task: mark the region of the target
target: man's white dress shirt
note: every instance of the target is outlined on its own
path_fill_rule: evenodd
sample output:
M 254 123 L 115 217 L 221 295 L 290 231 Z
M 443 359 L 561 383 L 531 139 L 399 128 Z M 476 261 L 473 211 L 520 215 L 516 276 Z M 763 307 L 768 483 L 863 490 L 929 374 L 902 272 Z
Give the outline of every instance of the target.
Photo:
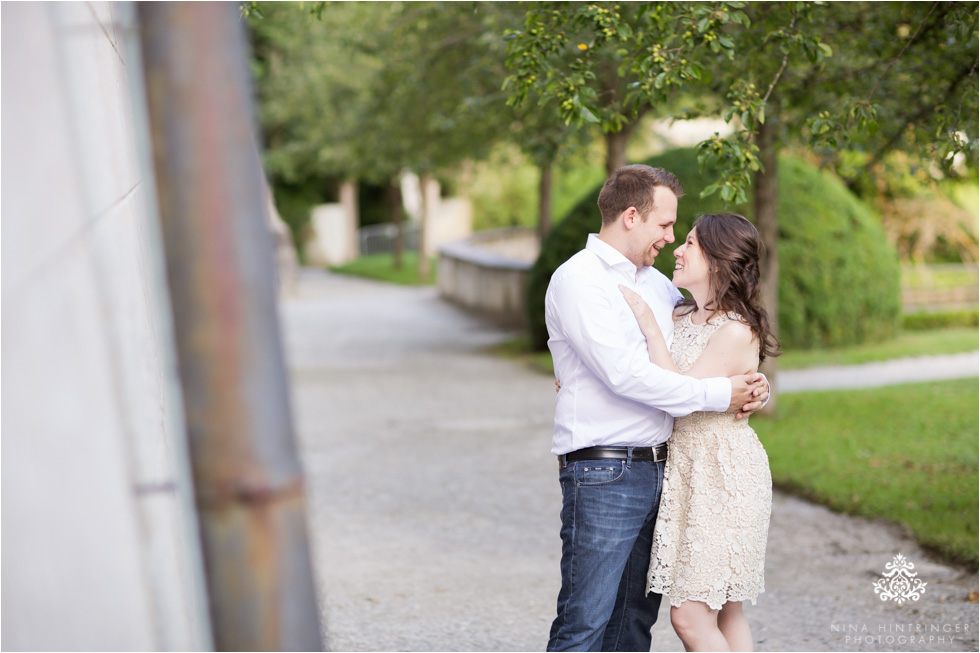
M 591 233 L 586 246 L 556 270 L 549 284 L 545 301 L 547 324 L 556 377 L 562 382 L 557 398 L 552 454 L 560 455 L 591 446 L 655 446 L 666 441 L 672 433 L 673 417 L 700 411 L 727 411 L 733 389 L 728 378 L 696 379 L 662 369 L 650 361 L 646 340 L 618 285 L 623 284 L 638 292 L 650 305 L 669 347 L 673 336 L 672 310 L 682 295 L 663 274 L 651 267 L 637 268 L 624 255 Z

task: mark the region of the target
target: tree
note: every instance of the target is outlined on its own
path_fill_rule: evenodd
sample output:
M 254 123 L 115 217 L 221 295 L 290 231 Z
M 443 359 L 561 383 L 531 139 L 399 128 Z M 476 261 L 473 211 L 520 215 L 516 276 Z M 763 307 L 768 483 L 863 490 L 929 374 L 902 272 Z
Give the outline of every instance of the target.
M 548 170 L 575 129 L 561 125 L 554 113 L 541 111 L 519 113 L 508 107 L 501 86 L 506 73 L 504 31 L 523 16 L 517 5 L 495 3 L 473 4 L 431 2 L 378 4 L 317 2 L 308 7 L 249 2 L 247 8 L 255 35 L 258 76 L 268 140 L 267 164 L 280 182 L 302 177 L 344 176 L 386 186 L 394 223 L 401 225 L 400 175 L 409 169 L 426 178 L 451 175 L 462 161 L 482 159 L 500 140 L 514 140 L 542 167 L 545 186 Z M 429 261 L 421 256 L 422 275 Z M 542 201 L 543 216 L 548 206 Z
M 275 190 L 277 204 L 285 220 L 290 224 L 296 244 L 300 246 L 310 207 L 336 194 L 336 184 L 350 176 L 353 151 L 347 136 L 355 129 L 361 107 L 370 97 L 370 83 L 381 67 L 380 62 L 355 50 L 343 39 L 363 21 L 363 8 L 355 4 L 321 15 L 319 19 L 307 9 L 296 3 L 251 3 L 242 5 L 252 36 L 252 68 L 257 90 L 259 114 L 263 137 L 263 163 Z
M 795 2 L 765 3 L 715 2 L 711 3 L 649 3 L 632 11 L 611 3 L 541 3 L 530 9 L 524 30 L 512 39 L 512 100 L 520 104 L 531 91 L 559 101 L 566 122 L 598 122 L 606 129 L 616 129 L 651 106 L 669 106 L 684 98 L 708 98 L 698 106 L 676 112 L 677 119 L 714 112 L 737 127 L 730 138 L 712 137 L 699 144 L 700 159 L 718 170 L 717 180 L 704 190 L 706 197 L 717 192 L 724 203 L 742 203 L 753 186 L 757 224 L 768 251 L 763 267 L 766 301 L 771 314 L 777 314 L 778 242 L 776 158 L 783 143 L 808 142 L 831 158 L 846 145 L 866 149 L 873 162 L 895 147 L 917 147 L 945 170 L 956 153 L 977 161 L 977 7 L 975 3 L 836 3 L 829 5 Z M 626 93 L 614 94 L 598 81 L 613 65 Z M 576 47 L 582 55 L 571 59 Z
M 561 162 L 562 154 L 588 138 L 586 130 L 563 124 L 552 101 L 521 111 L 507 105 L 508 94 L 501 88 L 508 71 L 505 66 L 506 42 L 500 36 L 523 18 L 523 7 L 515 3 L 487 3 L 471 4 L 428 2 L 398 5 L 399 18 L 380 30 L 376 28 L 362 47 L 370 47 L 374 55 L 387 62 L 374 95 L 379 101 L 363 112 L 368 125 L 361 130 L 362 142 L 375 156 L 364 155 L 367 160 L 402 161 L 404 167 L 430 174 L 455 168 L 464 160 L 482 160 L 498 142 L 513 141 L 533 161 L 540 171 L 538 232 L 545 233 L 550 222 L 551 168 Z
M 703 72 L 718 60 L 733 61 L 736 45 L 726 31 L 749 22 L 740 2 L 702 3 L 536 3 L 527 13 L 524 29 L 511 31 L 508 63 L 514 73 L 507 82 L 512 91 L 511 102 L 519 106 L 534 92 L 544 100 L 557 99 L 565 123 L 596 123 L 607 136 L 607 173 L 625 164 L 626 141 L 639 121 L 651 108 L 665 109 L 703 79 Z

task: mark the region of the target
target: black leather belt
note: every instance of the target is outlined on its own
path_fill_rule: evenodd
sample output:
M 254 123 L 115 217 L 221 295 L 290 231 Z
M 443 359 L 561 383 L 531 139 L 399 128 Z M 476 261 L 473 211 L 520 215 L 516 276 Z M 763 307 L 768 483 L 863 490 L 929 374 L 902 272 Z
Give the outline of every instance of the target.
M 629 456 L 629 449 L 632 449 L 632 459 L 639 461 L 651 461 L 658 462 L 665 461 L 667 457 L 667 443 L 663 443 L 655 447 L 607 447 L 603 446 L 586 448 L 558 456 L 560 469 L 568 463 L 576 461 L 609 459 L 626 460 Z

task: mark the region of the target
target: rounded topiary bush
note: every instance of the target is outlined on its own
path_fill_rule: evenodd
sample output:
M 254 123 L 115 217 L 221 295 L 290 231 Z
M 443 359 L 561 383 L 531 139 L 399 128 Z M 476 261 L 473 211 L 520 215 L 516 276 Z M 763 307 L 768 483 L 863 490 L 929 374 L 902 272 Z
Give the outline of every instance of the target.
M 852 344 L 895 336 L 901 315 L 899 260 L 872 210 L 858 199 L 836 177 L 798 159 L 784 155 L 779 161 L 779 335 L 782 347 L 798 349 Z M 528 286 L 528 320 L 532 346 L 544 350 L 548 338 L 544 313 L 544 297 L 552 274 L 559 265 L 585 246 L 588 234 L 598 232 L 601 220 L 596 203 L 601 186 L 587 196 L 551 230 L 531 271 Z M 680 201 L 675 236 L 681 243 L 697 215 L 725 209 L 719 197 L 699 198 L 711 175 L 699 173 L 695 150 L 680 148 L 645 161 L 648 165 L 665 168 L 678 176 L 686 193 Z M 669 246 L 659 255 L 655 266 L 670 277 L 674 265 L 673 246 Z M 754 221 L 751 205 L 731 207 Z

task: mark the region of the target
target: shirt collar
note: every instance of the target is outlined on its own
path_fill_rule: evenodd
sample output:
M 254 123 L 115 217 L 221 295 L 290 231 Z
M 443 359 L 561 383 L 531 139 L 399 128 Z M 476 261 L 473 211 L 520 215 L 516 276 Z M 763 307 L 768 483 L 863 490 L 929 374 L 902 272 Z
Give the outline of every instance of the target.
M 585 248 L 593 253 L 610 267 L 623 274 L 633 281 L 638 282 L 653 270 L 648 266 L 638 268 L 618 250 L 599 238 L 598 234 L 590 233 Z

